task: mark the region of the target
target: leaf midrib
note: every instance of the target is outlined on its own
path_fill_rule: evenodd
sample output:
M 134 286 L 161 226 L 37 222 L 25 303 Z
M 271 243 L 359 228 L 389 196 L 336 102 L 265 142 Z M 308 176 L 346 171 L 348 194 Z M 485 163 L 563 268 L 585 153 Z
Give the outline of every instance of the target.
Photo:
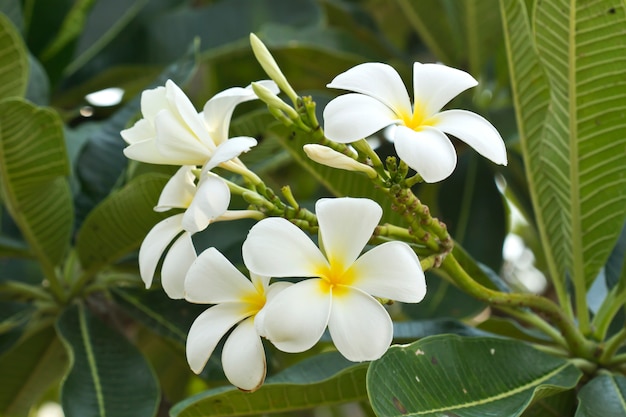
M 106 415 L 102 386 L 98 372 L 97 365 L 89 336 L 89 330 L 87 324 L 83 305 L 79 304 L 79 323 L 81 335 L 90 371 L 94 385 L 94 388 L 98 404 L 99 416 L 105 417 Z

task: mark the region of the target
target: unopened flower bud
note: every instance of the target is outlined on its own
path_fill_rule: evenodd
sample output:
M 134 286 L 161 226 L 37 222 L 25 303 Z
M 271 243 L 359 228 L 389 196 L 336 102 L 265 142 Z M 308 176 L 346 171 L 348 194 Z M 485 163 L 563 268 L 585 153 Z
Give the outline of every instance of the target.
M 297 119 L 299 116 L 295 109 L 294 109 L 282 100 L 268 88 L 261 84 L 253 82 L 251 85 L 253 90 L 259 99 L 267 104 L 270 109 L 277 109 L 288 117 L 293 120 Z
M 376 172 L 373 168 L 357 161 L 350 157 L 325 146 L 316 144 L 307 144 L 302 147 L 309 158 L 316 162 L 331 167 L 351 171 L 363 172 L 370 178 L 376 178 L 378 174 Z
M 296 103 L 298 96 L 287 80 L 269 51 L 259 38 L 251 32 L 250 37 L 250 41 L 253 52 L 257 60 L 270 78 L 275 81 L 279 88 L 291 99 L 293 103 Z

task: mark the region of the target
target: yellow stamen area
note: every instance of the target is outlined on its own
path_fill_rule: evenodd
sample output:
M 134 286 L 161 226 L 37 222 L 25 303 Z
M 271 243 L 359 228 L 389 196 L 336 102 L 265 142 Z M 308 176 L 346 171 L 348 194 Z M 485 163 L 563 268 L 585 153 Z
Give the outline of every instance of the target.
M 413 113 L 411 114 L 404 113 L 400 115 L 403 123 L 405 126 L 415 131 L 419 131 L 425 126 L 433 126 L 437 123 L 436 117 L 429 117 L 424 113 L 424 109 L 416 103 L 413 110 Z
M 332 290 L 333 296 L 338 296 L 347 291 L 347 287 L 353 284 L 356 277 L 353 268 L 346 269 L 341 263 L 331 261 L 330 266 L 324 265 L 318 268 L 318 276 L 321 278 L 320 283 L 320 288 L 325 294 Z
M 263 290 L 255 292 L 251 292 L 241 298 L 241 302 L 245 305 L 245 309 L 246 315 L 250 316 L 255 315 L 263 308 L 266 302 L 266 295 Z

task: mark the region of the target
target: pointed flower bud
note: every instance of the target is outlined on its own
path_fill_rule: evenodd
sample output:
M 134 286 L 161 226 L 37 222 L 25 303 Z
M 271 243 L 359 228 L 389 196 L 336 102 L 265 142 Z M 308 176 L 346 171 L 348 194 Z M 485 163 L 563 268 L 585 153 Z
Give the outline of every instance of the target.
M 376 178 L 378 174 L 376 172 L 373 168 L 357 161 L 348 156 L 322 145 L 314 144 L 307 144 L 302 147 L 309 158 L 316 162 L 331 167 L 351 171 L 363 172 L 370 178 Z
M 263 85 L 258 83 L 253 82 L 251 85 L 253 90 L 259 99 L 267 104 L 270 109 L 276 109 L 283 113 L 293 120 L 297 119 L 299 116 L 295 109 L 294 109 L 282 100 L 273 92 L 269 89 Z
M 289 83 L 284 75 L 278 66 L 276 62 L 267 48 L 257 36 L 252 33 L 250 35 L 250 41 L 253 52 L 257 60 L 271 79 L 275 81 L 279 88 L 291 99 L 293 103 L 296 103 L 298 97 L 296 93 Z

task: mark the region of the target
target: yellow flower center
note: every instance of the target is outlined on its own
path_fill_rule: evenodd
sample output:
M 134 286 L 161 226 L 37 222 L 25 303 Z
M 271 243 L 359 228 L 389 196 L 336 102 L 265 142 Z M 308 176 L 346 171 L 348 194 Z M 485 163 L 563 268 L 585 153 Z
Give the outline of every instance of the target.
M 245 306 L 245 310 L 247 317 L 252 316 L 257 314 L 264 306 L 266 302 L 266 295 L 261 287 L 260 292 L 257 287 L 257 291 L 251 292 L 245 296 L 241 300 Z
M 322 291 L 326 293 L 332 290 L 334 295 L 340 295 L 346 288 L 348 286 L 352 285 L 355 280 L 355 274 L 352 268 L 346 269 L 341 262 L 330 260 L 329 262 L 330 266 L 324 265 L 318 269 L 318 276 L 321 278 L 320 283 Z
M 413 110 L 413 114 L 404 113 L 400 115 L 403 124 L 407 127 L 415 131 L 419 131 L 425 126 L 434 126 L 436 123 L 436 117 L 427 117 L 422 106 L 416 103 Z

